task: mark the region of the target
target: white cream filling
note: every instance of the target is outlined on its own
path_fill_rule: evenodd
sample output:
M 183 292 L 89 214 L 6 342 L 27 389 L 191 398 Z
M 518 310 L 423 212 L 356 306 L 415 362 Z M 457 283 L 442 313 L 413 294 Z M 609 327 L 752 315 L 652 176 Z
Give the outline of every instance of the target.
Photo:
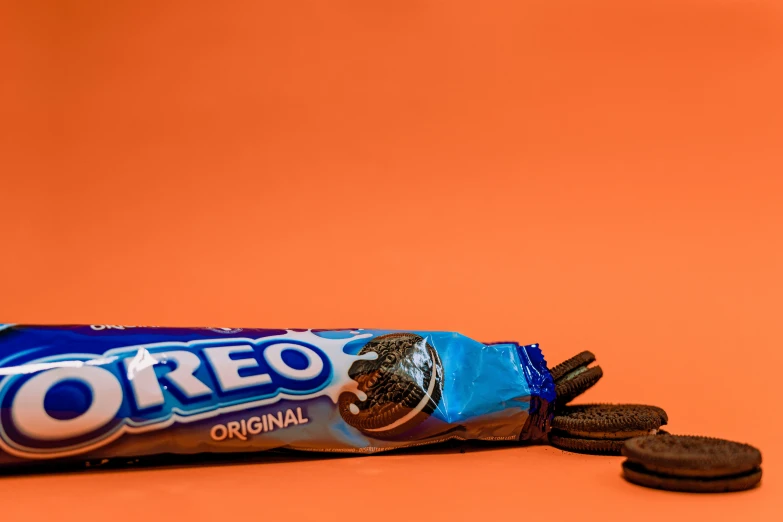
M 652 429 L 650 430 L 624 431 L 616 432 L 595 432 L 577 431 L 565 430 L 566 433 L 572 437 L 590 439 L 613 440 L 623 440 L 636 437 L 657 434 L 658 430 L 656 429 Z

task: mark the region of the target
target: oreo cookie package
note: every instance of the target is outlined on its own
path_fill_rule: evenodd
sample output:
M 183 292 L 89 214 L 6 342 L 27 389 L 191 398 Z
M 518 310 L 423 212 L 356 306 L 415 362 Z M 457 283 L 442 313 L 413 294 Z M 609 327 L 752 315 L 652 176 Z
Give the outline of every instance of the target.
M 54 326 L 1 324 L 0 329 L 0 465 L 140 457 L 149 455 L 248 452 L 282 449 L 323 452 L 371 453 L 450 440 L 545 441 L 556 395 L 554 383 L 538 346 L 507 343 L 483 344 L 457 333 L 428 331 L 187 328 L 103 325 Z

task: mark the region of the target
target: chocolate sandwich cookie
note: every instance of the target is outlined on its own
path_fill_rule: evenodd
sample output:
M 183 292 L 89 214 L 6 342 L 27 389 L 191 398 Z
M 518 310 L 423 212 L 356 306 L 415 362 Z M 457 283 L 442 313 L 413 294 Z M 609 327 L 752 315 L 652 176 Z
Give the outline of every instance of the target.
M 738 491 L 752 488 L 760 482 L 762 474 L 760 466 L 762 461 L 761 453 L 758 449 L 750 445 L 721 439 L 697 436 L 660 435 L 652 437 L 636 437 L 625 442 L 621 453 L 628 458 L 622 465 L 624 477 L 632 483 L 646 487 L 676 491 L 691 492 L 721 492 Z
M 595 385 L 604 374 L 600 366 L 589 367 L 596 359 L 594 354 L 589 351 L 584 351 L 550 369 L 550 373 L 555 383 L 556 393 L 556 406 L 563 406 Z
M 338 400 L 339 413 L 346 422 L 367 436 L 379 439 L 397 438 L 422 422 L 435 410 L 441 398 L 443 383 L 443 369 L 437 351 L 418 335 L 407 333 L 382 335 L 370 341 L 360 350 L 359 355 L 375 352 L 379 355 L 373 360 L 360 360 L 354 363 L 349 370 L 349 377 L 357 382 L 359 391 L 367 397 L 363 400 L 352 393 L 342 393 Z
M 566 406 L 560 409 L 553 419 L 549 440 L 554 447 L 574 452 L 610 455 L 620 455 L 625 441 L 634 437 L 655 434 L 661 425 L 666 424 L 668 417 L 663 409 L 653 406 L 640 405 L 584 404 L 586 405 Z
M 662 408 L 657 406 L 642 404 L 624 403 L 620 405 L 609 403 L 591 403 L 579 405 L 580 406 L 595 408 L 603 407 L 607 409 L 614 409 L 620 406 L 627 408 L 638 408 L 653 412 L 659 416 L 662 421 L 662 425 L 668 424 L 668 413 Z M 660 429 L 659 429 L 657 433 L 667 433 Z

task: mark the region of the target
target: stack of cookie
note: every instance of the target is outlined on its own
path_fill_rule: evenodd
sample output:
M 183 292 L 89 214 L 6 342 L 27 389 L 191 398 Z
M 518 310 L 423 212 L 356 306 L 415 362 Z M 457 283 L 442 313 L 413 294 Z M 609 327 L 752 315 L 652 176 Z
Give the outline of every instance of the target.
M 552 429 L 549 438 L 552 445 L 570 451 L 596 454 L 619 455 L 626 440 L 639 436 L 656 434 L 662 425 L 668 424 L 668 417 L 664 409 L 654 406 L 631 404 L 585 404 L 574 406 L 568 404 L 596 384 L 604 376 L 600 366 L 591 366 L 596 360 L 595 354 L 588 351 L 584 351 L 550 369 L 556 388 L 555 416 L 552 422 Z
M 628 481 L 642 486 L 679 491 L 704 492 L 738 491 L 756 486 L 761 478 L 761 454 L 755 447 L 715 438 L 671 435 L 660 428 L 668 423 L 668 415 L 661 407 L 637 404 L 568 404 L 574 399 L 596 384 L 604 374 L 600 366 L 589 366 L 597 360 L 592 352 L 585 351 L 550 369 L 556 388 L 555 414 L 548 439 L 552 445 L 561 449 L 574 452 L 604 455 L 623 455 L 628 458 L 623 464 L 623 474 Z

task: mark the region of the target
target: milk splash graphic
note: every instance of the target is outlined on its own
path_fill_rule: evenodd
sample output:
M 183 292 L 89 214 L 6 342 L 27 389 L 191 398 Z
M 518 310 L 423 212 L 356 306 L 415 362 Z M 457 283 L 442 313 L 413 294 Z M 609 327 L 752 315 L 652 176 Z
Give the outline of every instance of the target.
M 218 407 L 195 413 L 172 407 L 170 415 L 165 419 L 153 422 L 139 422 L 125 417 L 112 431 L 75 445 L 49 448 L 34 448 L 21 445 L 8 436 L 4 426 L 0 422 L 0 449 L 12 455 L 29 459 L 46 459 L 68 457 L 89 452 L 113 442 L 126 434 L 138 434 L 165 429 L 175 424 L 186 424 L 223 415 L 270 405 L 285 400 L 305 401 L 326 395 L 336 404 L 341 393 L 350 392 L 361 401 L 367 400 L 367 395 L 358 388 L 358 383 L 349 377 L 349 369 L 356 361 L 377 359 L 378 354 L 374 352 L 360 355 L 352 355 L 345 352 L 345 347 L 353 341 L 370 338 L 374 334 L 351 330 L 350 337 L 336 339 L 319 336 L 310 330 L 302 331 L 287 330 L 285 334 L 258 338 L 235 337 L 184 342 L 165 342 L 123 347 L 109 350 L 102 355 L 72 354 L 54 356 L 35 360 L 20 366 L 3 368 L 2 373 L 8 376 L 20 375 L 57 368 L 77 368 L 83 366 L 99 366 L 126 359 L 131 359 L 124 377 L 132 381 L 140 372 L 157 364 L 165 364 L 168 360 L 165 350 L 172 351 L 183 348 L 197 348 L 201 345 L 232 344 L 268 345 L 290 341 L 294 341 L 317 347 L 325 353 L 331 366 L 331 375 L 326 385 L 320 389 L 309 394 L 299 395 L 280 392 L 271 397 Z M 8 391 L 11 379 L 5 379 L 0 385 L 0 402 Z

